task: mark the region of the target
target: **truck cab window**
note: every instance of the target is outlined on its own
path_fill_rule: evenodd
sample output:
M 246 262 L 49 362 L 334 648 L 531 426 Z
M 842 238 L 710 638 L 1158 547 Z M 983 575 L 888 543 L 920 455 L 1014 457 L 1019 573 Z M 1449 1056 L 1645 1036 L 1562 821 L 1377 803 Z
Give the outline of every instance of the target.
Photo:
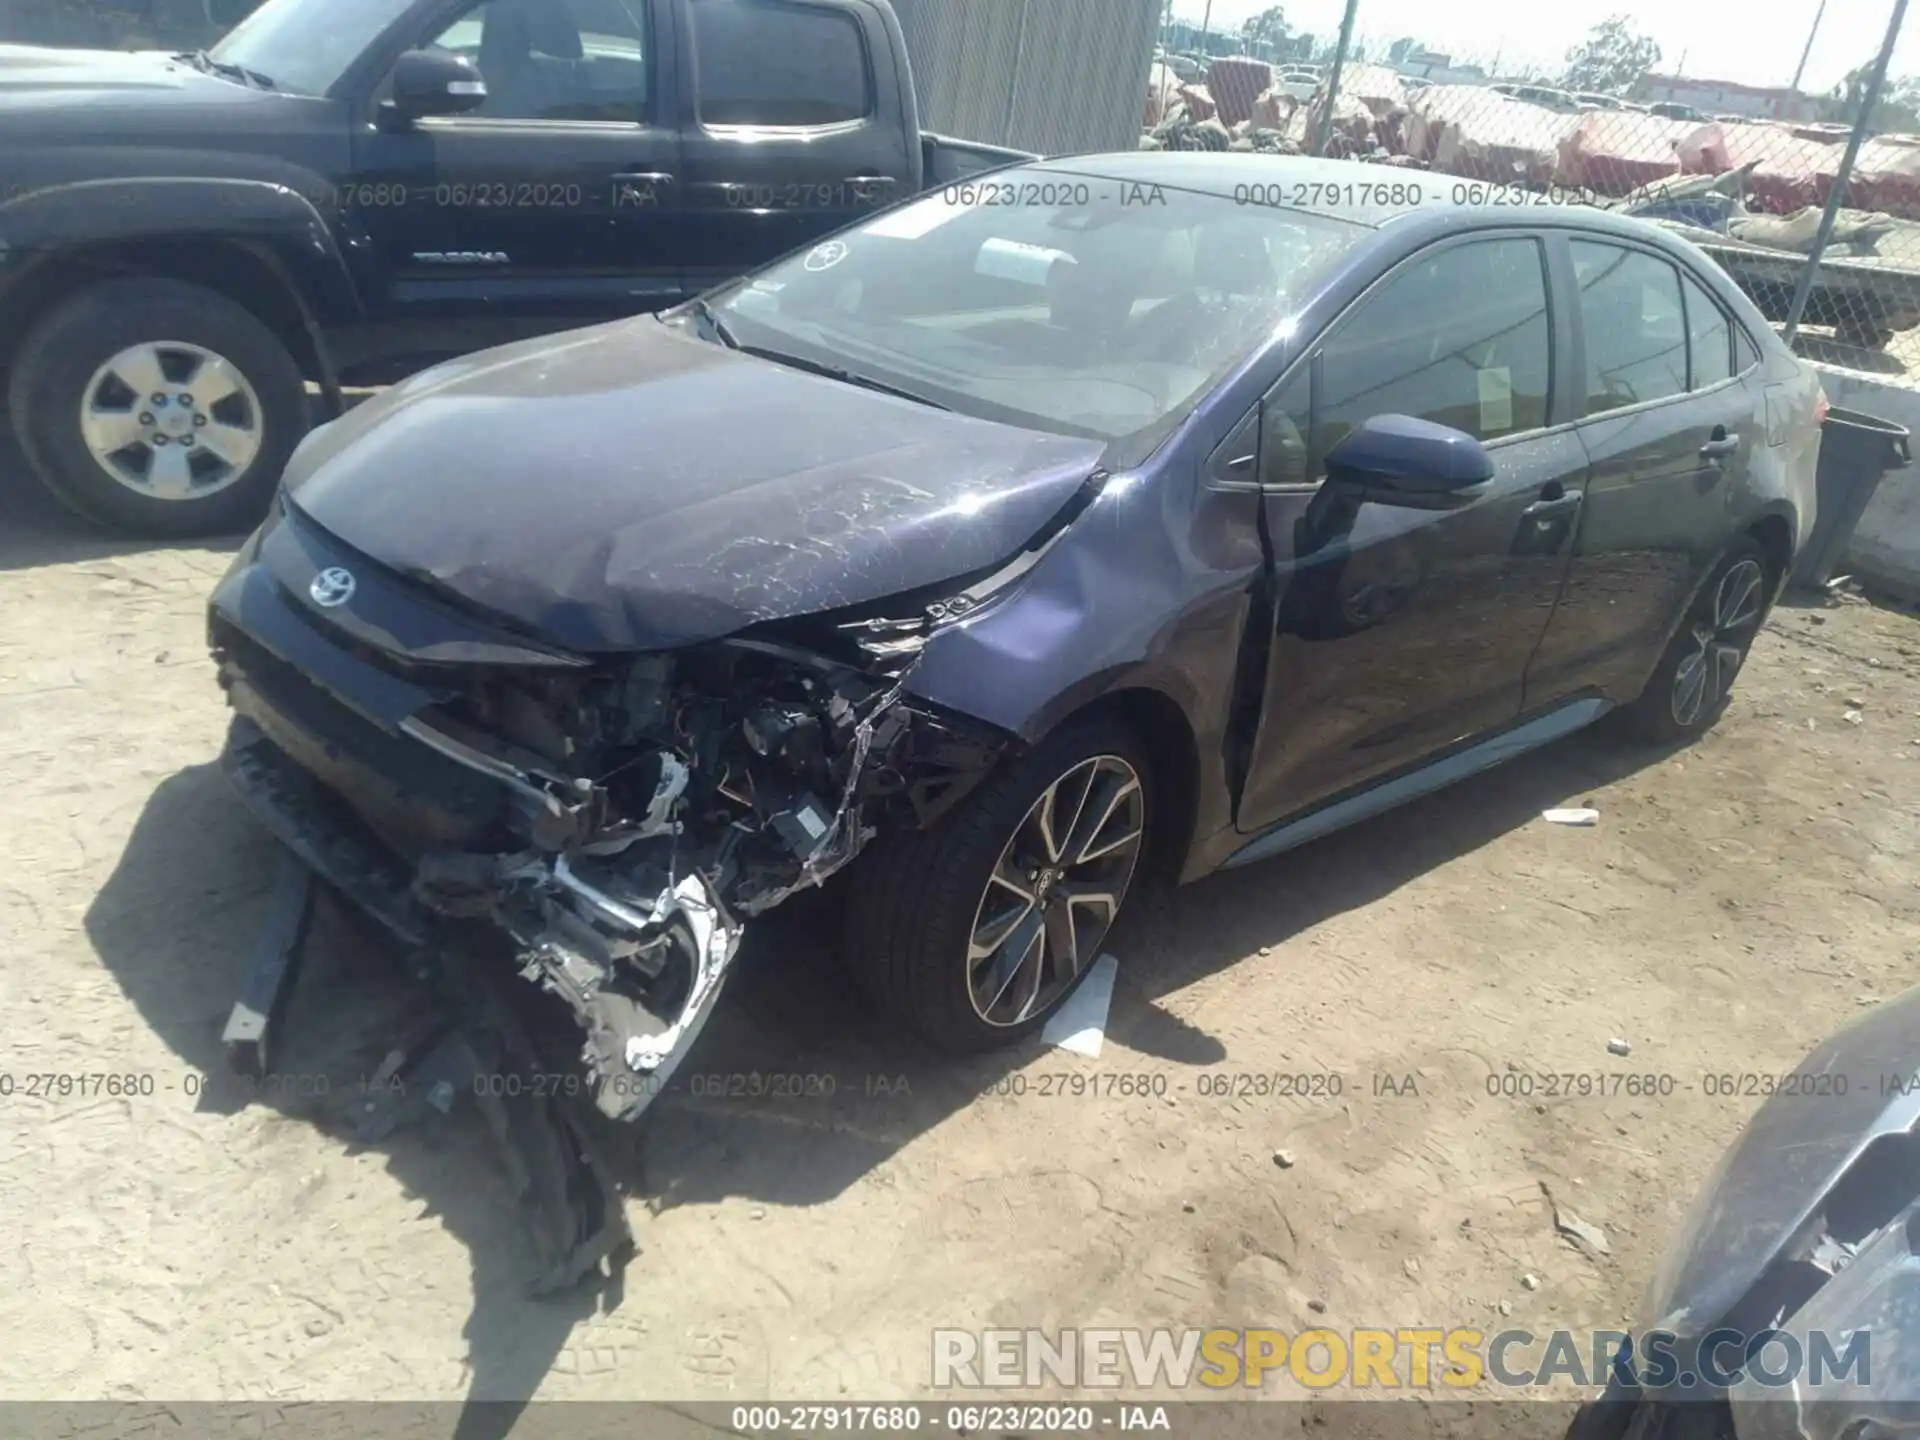
M 857 22 L 844 11 L 784 0 L 696 0 L 691 6 L 700 118 L 708 126 L 814 127 L 848 123 L 865 118 L 872 110 L 871 76 L 864 43 Z
M 636 123 L 645 118 L 649 85 L 644 0 L 483 0 L 435 37 L 430 46 L 462 54 L 477 63 L 489 92 L 486 101 L 471 114 L 482 119 L 559 120 Z

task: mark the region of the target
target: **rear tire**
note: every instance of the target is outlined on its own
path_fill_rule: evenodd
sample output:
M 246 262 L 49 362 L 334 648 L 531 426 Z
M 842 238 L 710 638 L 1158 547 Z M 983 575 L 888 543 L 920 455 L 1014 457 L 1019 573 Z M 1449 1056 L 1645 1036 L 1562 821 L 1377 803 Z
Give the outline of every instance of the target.
M 848 950 L 857 978 L 880 1005 L 939 1050 L 967 1054 L 1012 1045 L 1040 1028 L 1084 980 L 1145 862 L 1153 802 L 1150 758 L 1135 732 L 1114 718 L 1073 723 L 991 777 L 935 829 L 891 838 L 848 876 L 855 882 L 847 897 Z M 1035 819 L 1053 796 L 1053 825 Z M 1110 894 L 1111 905 L 1091 897 Z
M 1711 728 L 1724 712 L 1733 686 L 1766 614 L 1775 581 L 1767 551 L 1756 539 L 1743 535 L 1732 544 L 1700 591 L 1640 696 L 1620 712 L 1621 727 L 1630 735 L 1648 743 L 1671 744 L 1690 740 Z
M 130 279 L 104 282 L 66 299 L 40 321 L 13 360 L 8 396 L 11 422 L 27 459 L 43 485 L 68 508 L 92 522 L 144 536 L 177 537 L 243 530 L 263 515 L 288 458 L 308 427 L 304 378 L 292 355 L 264 323 L 216 291 L 172 280 Z M 136 394 L 121 370 L 145 380 L 153 395 Z M 126 445 L 103 454 L 123 437 Z

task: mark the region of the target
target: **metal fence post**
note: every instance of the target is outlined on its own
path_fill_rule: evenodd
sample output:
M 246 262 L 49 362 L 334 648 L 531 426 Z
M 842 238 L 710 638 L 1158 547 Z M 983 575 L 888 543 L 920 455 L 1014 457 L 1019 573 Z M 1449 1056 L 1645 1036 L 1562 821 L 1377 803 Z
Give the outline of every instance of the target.
M 1820 261 L 1833 231 L 1857 156 L 1880 98 L 1890 61 L 1904 18 L 1908 0 L 1895 0 L 1893 11 L 1881 46 L 1863 92 L 1860 109 L 1828 195 L 1818 230 L 1808 254 L 1807 264 L 1798 282 L 1782 331 L 1783 337 L 1790 346 L 1793 342 L 1810 296 Z
M 1031 0 L 1021 0 L 1019 16 L 1003 131 L 998 143 L 1010 146 L 1015 143 L 1013 133 L 1020 90 L 1021 78 L 1025 62 L 1025 49 Z
M 1314 154 L 1323 154 L 1331 131 L 1345 59 L 1349 49 L 1356 17 L 1358 0 L 1346 0 L 1336 51 L 1327 84 L 1325 104 L 1318 127 L 1318 132 L 1311 147 Z

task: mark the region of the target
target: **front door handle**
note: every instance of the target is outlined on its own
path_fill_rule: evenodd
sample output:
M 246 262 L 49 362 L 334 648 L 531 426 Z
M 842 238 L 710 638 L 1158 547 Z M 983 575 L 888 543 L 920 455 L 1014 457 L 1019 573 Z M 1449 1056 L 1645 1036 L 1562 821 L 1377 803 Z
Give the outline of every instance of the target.
M 676 178 L 672 172 L 644 171 L 642 172 L 617 172 L 611 177 L 618 181 L 648 185 L 669 185 L 674 183 Z
M 892 185 L 896 183 L 896 177 L 889 175 L 856 175 L 845 178 L 844 183 L 850 185 Z

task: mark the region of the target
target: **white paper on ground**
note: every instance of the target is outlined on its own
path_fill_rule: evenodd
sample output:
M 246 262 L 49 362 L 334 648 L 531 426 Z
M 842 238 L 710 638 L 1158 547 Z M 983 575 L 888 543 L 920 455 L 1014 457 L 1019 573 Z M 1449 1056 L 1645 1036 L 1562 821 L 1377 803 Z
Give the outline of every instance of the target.
M 1109 954 L 1102 954 L 1095 961 L 1091 971 L 1062 1008 L 1048 1019 L 1041 1038 L 1048 1044 L 1096 1059 L 1100 1056 L 1117 970 L 1117 961 Z
M 1591 826 L 1597 824 L 1599 817 L 1599 811 L 1589 808 L 1566 808 L 1564 809 L 1550 809 L 1543 812 L 1543 818 L 1551 823 L 1574 826 Z

